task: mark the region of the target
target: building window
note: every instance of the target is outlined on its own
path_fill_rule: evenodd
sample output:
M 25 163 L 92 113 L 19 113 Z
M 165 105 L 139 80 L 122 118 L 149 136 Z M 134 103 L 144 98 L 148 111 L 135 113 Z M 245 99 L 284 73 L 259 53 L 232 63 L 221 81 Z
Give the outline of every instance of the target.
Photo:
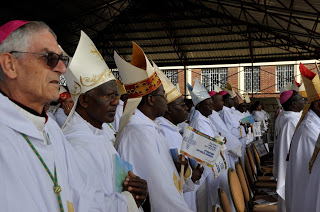
M 118 69 L 111 69 L 112 72 L 114 76 L 120 80 L 121 82 L 122 80 L 120 76 Z
M 227 83 L 228 77 L 228 68 L 211 68 L 209 69 L 202 69 L 201 72 L 201 80 L 204 86 L 210 91 L 211 91 L 214 89 L 214 85 L 216 85 L 222 88 L 225 88 Z
M 245 92 L 260 92 L 260 67 L 249 67 L 244 67 L 244 81 L 245 79 L 244 88 Z M 252 68 L 253 68 L 253 77 L 252 74 Z M 253 85 L 253 89 L 252 91 L 252 87 Z
M 66 80 L 63 74 L 61 75 L 60 76 L 60 80 L 59 84 L 63 86 L 68 86 L 66 84 Z
M 162 70 L 163 72 L 171 82 L 175 85 L 178 83 L 178 71 L 176 70 Z
M 292 83 L 294 79 L 294 66 L 292 65 L 278 65 L 276 68 L 276 81 L 277 85 L 276 87 L 277 91 L 280 91 L 280 88 L 284 87 L 288 82 Z

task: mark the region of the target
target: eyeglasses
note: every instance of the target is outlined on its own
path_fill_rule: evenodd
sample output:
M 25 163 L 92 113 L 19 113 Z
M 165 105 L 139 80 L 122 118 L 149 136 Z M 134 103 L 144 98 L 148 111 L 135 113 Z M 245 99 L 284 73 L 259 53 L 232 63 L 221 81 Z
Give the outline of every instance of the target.
M 167 99 L 167 95 L 168 96 L 166 92 L 165 94 L 161 95 L 163 94 L 155 94 L 151 96 L 160 96 L 166 99 Z
M 30 54 L 41 55 L 46 58 L 46 63 L 51 69 L 57 66 L 57 65 L 60 59 L 66 67 L 68 66 L 69 62 L 69 57 L 67 56 L 60 55 L 56 53 L 52 52 L 44 53 L 24 52 L 16 51 L 12 51 L 10 52 L 11 54 L 16 53 L 25 53 Z

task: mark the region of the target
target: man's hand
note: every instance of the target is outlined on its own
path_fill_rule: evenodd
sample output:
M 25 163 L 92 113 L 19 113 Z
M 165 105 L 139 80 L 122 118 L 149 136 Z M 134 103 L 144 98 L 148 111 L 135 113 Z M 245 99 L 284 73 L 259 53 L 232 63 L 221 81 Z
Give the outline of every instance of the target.
M 175 164 L 175 165 L 178 172 L 179 174 L 181 170 L 181 165 L 184 165 L 184 172 L 186 172 L 188 167 L 188 161 L 185 157 L 185 156 L 180 154 L 179 156 L 178 154 L 178 161 L 173 163 Z M 184 157 L 184 161 L 182 161 L 182 157 Z
M 201 177 L 204 170 L 204 168 L 199 165 L 201 164 L 198 164 L 197 168 L 192 170 L 192 176 L 191 178 L 193 182 L 194 182 L 198 181 Z
M 138 209 L 143 202 L 144 202 L 148 195 L 148 190 L 147 181 L 142 179 L 139 177 L 133 174 L 133 172 L 129 171 L 125 181 L 123 190 L 128 191 L 131 193 L 136 202 Z

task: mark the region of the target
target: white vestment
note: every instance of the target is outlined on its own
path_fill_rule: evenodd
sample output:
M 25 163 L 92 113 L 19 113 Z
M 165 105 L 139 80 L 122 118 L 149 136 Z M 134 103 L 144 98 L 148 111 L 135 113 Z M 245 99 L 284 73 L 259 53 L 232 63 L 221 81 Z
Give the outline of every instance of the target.
M 136 174 L 147 181 L 148 185 L 150 201 L 153 212 L 164 211 L 168 212 L 185 211 L 191 211 L 188 207 L 182 196 L 175 186 L 174 179 L 179 182 L 180 178 L 179 175 L 173 162 L 167 142 L 161 131 L 160 126 L 146 116 L 138 109 L 136 109 L 134 114 L 132 115 L 128 124 L 121 135 L 118 151 L 121 157 L 133 165 L 133 169 Z
M 287 164 L 286 178 L 285 189 L 285 194 L 286 210 L 291 212 L 298 211 L 300 212 L 305 210 L 302 203 L 304 199 L 307 192 L 306 188 L 309 177 L 309 162 L 313 153 L 315 146 L 316 141 L 320 132 L 320 118 L 310 109 L 294 134 L 292 141 L 289 160 Z
M 239 161 L 238 160 L 238 157 L 241 157 L 242 155 L 242 145 L 238 138 L 232 135 L 228 130 L 228 129 L 225 124 L 220 117 L 218 112 L 217 112 L 213 110 L 211 115 L 209 116 L 209 120 L 213 123 L 216 128 L 218 133 L 221 133 L 221 136 L 226 138 L 227 143 L 226 144 L 228 150 L 228 154 L 230 158 L 230 163 L 231 167 L 235 168 L 235 162 Z
M 260 122 L 261 122 L 262 132 L 263 132 L 267 131 L 268 127 L 267 129 L 267 117 L 265 112 L 261 111 L 254 111 L 253 110 L 252 115 L 255 121 Z
M 246 146 L 246 133 L 244 127 L 240 125 L 240 120 L 238 116 L 229 108 L 225 106 L 223 106 L 223 108 L 219 113 L 221 118 L 225 124 L 229 132 L 233 135 L 239 139 L 242 145 L 242 161 L 244 161 L 245 150 Z
M 168 143 L 168 145 L 170 149 L 175 149 L 175 147 L 178 151 L 178 154 L 180 154 L 180 151 L 183 138 L 181 134 L 180 133 L 180 127 L 179 127 L 175 125 L 165 118 L 163 117 L 159 117 L 155 119 L 155 122 L 160 126 L 165 137 Z M 184 198 L 187 204 L 192 211 L 196 211 L 197 207 L 196 204 L 196 192 L 198 188 L 199 183 L 195 185 L 194 186 L 194 190 L 192 191 L 182 193 L 184 194 Z M 191 183 L 193 183 L 191 179 L 188 180 L 191 180 L 190 184 Z
M 119 99 L 119 103 L 116 109 L 116 113 L 114 119 L 114 120 L 111 125 L 112 125 L 115 131 L 118 132 L 119 128 L 119 124 L 123 113 L 123 109 L 124 103 L 121 99 Z
M 113 146 L 114 135 L 109 133 L 110 128 L 107 124 L 103 124 L 101 129 L 96 128 L 82 118 L 79 114 L 75 112 L 67 123 L 63 130 L 66 138 L 80 156 L 78 163 L 80 164 L 80 168 L 85 173 L 91 171 L 87 169 L 89 167 L 95 171 L 96 175 L 99 179 L 105 193 L 106 207 L 106 211 L 122 212 L 123 211 L 139 211 L 131 194 L 127 191 L 120 193 L 115 192 L 113 184 L 114 184 L 114 168 L 113 155 L 118 154 Z M 127 202 L 130 203 L 130 207 L 127 207 Z
M 95 200 L 99 201 L 99 193 L 95 190 L 93 185 L 89 184 L 86 180 L 94 175 L 79 172 L 76 164 L 75 153 L 72 147 L 67 143 L 62 132 L 56 122 L 49 117 L 47 120 L 43 117 L 37 116 L 29 112 L 11 101 L 6 97 L 0 94 L 0 164 L 1 170 L 0 179 L 0 199 L 1 211 L 24 211 L 41 212 L 45 211 L 56 212 L 60 211 L 57 195 L 53 190 L 54 184 L 48 173 L 33 150 L 31 148 L 22 134 L 25 134 L 40 155 L 54 177 L 54 165 L 56 169 L 58 184 L 61 188 L 61 197 L 63 206 L 65 211 L 73 205 L 75 211 L 92 211 L 95 209 L 100 210 L 100 205 Z
M 320 155 L 318 152 L 318 155 L 315 161 L 314 162 L 311 173 L 309 176 L 308 183 L 306 188 L 306 192 L 307 191 L 305 195 L 304 202 L 300 203 L 304 205 L 304 211 L 320 211 L 320 164 Z
M 212 206 L 216 204 L 219 204 L 218 193 L 218 189 L 219 187 L 223 189 L 227 194 L 229 201 L 231 201 L 231 197 L 229 191 L 228 183 L 227 170 L 215 179 L 214 176 L 213 171 L 208 166 L 204 166 L 205 170 L 204 169 L 203 177 L 206 177 L 206 183 L 208 195 L 208 210 L 211 211 Z M 219 134 L 216 128 L 212 122 L 208 118 L 204 116 L 197 110 L 194 110 L 194 115 L 190 123 L 190 126 L 199 131 L 203 133 L 212 137 L 214 137 Z M 224 156 L 229 168 L 231 162 L 229 157 L 228 156 L 227 158 L 225 153 Z
M 279 117 L 277 127 L 280 128 L 275 130 L 278 131 L 277 140 L 273 143 L 275 143 L 274 148 L 275 148 L 274 153 L 274 167 L 276 174 L 277 184 L 278 202 L 278 209 L 283 208 L 277 211 L 285 211 L 285 185 L 286 173 L 287 163 L 286 159 L 290 146 L 291 140 L 301 116 L 300 112 L 287 111 L 283 111 Z
M 56 120 L 56 121 L 60 127 L 63 125 L 67 118 L 67 115 L 65 114 L 63 109 L 62 108 L 58 108 L 58 109 L 55 113 L 54 115 Z

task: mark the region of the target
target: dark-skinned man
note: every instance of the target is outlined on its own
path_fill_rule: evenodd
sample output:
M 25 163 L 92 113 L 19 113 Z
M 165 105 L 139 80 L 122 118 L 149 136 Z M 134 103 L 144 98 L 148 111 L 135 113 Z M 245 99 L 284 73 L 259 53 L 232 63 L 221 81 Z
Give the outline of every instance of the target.
M 212 137 L 220 137 L 218 130 L 208 117 L 212 114 L 212 100 L 206 89 L 200 82 L 196 77 L 194 87 L 188 84 L 188 88 L 195 108 L 194 113 L 190 122 L 190 126 L 203 133 Z M 218 177 L 215 177 L 212 170 L 208 166 L 204 166 L 204 170 L 203 177 L 205 180 L 199 190 L 200 192 L 205 184 L 208 199 L 207 203 L 209 210 L 214 205 L 219 203 L 218 196 L 218 187 L 222 188 L 227 194 L 231 201 L 231 198 L 228 191 L 227 172 L 225 171 L 221 173 Z M 225 157 L 226 146 L 224 145 L 222 152 L 228 165 L 230 164 L 229 157 Z M 198 211 L 205 211 L 202 208 Z M 204 201 L 201 205 L 205 205 Z
M 231 167 L 235 168 L 235 162 L 238 161 L 238 157 L 242 157 L 242 153 L 241 151 L 242 147 L 241 143 L 238 138 L 232 135 L 228 130 L 228 129 L 222 119 L 220 118 L 219 113 L 222 109 L 224 104 L 221 93 L 222 94 L 223 94 L 227 91 L 222 91 L 218 92 L 216 91 L 212 91 L 208 93 L 211 97 L 212 101 L 212 106 L 213 110 L 211 115 L 209 117 L 210 121 L 214 124 L 218 132 L 221 133 L 221 136 L 225 137 L 227 142 L 226 143 L 227 148 L 228 150 L 228 154 L 227 154 L 230 158 L 230 163 Z
M 303 109 L 305 102 L 304 98 L 295 90 L 288 90 L 280 93 L 280 102 L 283 108 L 283 111 L 278 118 L 279 123 L 277 129 L 275 129 L 276 134 L 276 139 L 274 142 L 274 170 L 273 174 L 277 181 L 278 205 L 279 211 L 285 211 L 285 189 L 284 189 L 286 174 L 286 170 L 287 166 L 286 162 L 286 158 L 290 147 L 290 143 L 296 127 L 301 117 L 301 112 Z
M 230 92 L 229 90 L 225 90 L 229 93 L 225 93 L 222 95 L 224 103 L 223 109 L 220 112 L 220 116 L 221 118 L 224 122 L 227 127 L 228 131 L 233 135 L 238 138 L 242 145 L 242 161 L 244 161 L 245 150 L 246 144 L 246 133 L 244 127 L 240 124 L 240 120 L 239 118 L 234 112 L 231 108 L 235 105 L 231 97 Z
M 185 103 L 178 84 L 175 87 L 171 82 L 161 70 L 154 64 L 155 69 L 157 74 L 160 78 L 165 90 L 167 94 L 167 98 L 168 102 L 167 107 L 168 107 L 164 115 L 156 119 L 155 122 L 160 125 L 164 135 L 166 138 L 170 149 L 176 149 L 179 154 L 183 138 L 179 131 L 180 131 L 178 124 L 183 122 L 187 120 L 188 114 L 188 108 Z M 192 174 L 191 179 L 185 179 L 188 185 L 192 183 L 193 190 L 191 191 L 184 189 L 184 198 L 190 209 L 197 212 L 196 199 L 196 193 L 198 186 L 200 182 L 199 181 L 203 172 L 203 167 L 200 167 L 200 163 L 197 167 L 192 167 Z M 181 168 L 178 164 L 177 169 L 180 170 Z
M 303 109 L 302 116 L 298 124 L 291 141 L 287 166 L 285 185 L 285 197 L 286 211 L 318 211 L 319 209 L 317 198 L 319 189 L 319 166 L 315 164 L 315 169 L 309 166 L 309 162 L 312 162 L 312 157 L 320 131 L 320 101 L 319 103 L 320 95 L 320 86 L 319 74 L 316 74 L 307 69 L 304 65 L 300 63 L 300 72 L 309 102 Z M 296 104 L 304 104 L 298 95 Z M 311 176 L 310 173 L 310 168 L 312 168 Z M 317 175 L 312 175 L 314 171 Z M 307 186 L 309 182 L 310 187 Z
M 152 209 L 153 212 L 166 211 L 190 211 L 182 195 L 182 185 L 180 185 L 180 176 L 173 162 L 166 139 L 162 133 L 160 126 L 154 122 L 156 118 L 163 115 L 167 107 L 167 102 L 165 90 L 156 72 L 141 48 L 137 44 L 133 43 L 133 50 L 131 62 L 130 64 L 123 59 L 115 52 L 114 58 L 122 80 L 128 93 L 128 99 L 119 126 L 119 130 L 117 135 L 116 146 L 120 155 L 127 161 L 133 165 L 133 169 L 138 175 L 147 180 L 148 184 L 149 196 Z
M 96 175 L 105 195 L 102 204 L 105 211 L 137 211 L 141 204 L 147 198 L 147 185 L 146 181 L 141 179 L 130 172 L 124 182 L 122 192 L 115 192 L 113 186 L 114 180 L 114 166 L 113 157 L 118 154 L 113 146 L 112 141 L 113 137 L 107 131 L 108 127 L 105 122 L 110 123 L 114 120 L 116 108 L 119 103 L 118 94 L 115 78 L 90 39 L 85 33 L 81 32 L 81 37 L 68 71 L 65 76 L 70 93 L 75 100 L 75 104 L 69 115 L 63 128 L 66 138 L 80 156 L 78 163 L 83 172 L 89 172 L 92 170 Z

